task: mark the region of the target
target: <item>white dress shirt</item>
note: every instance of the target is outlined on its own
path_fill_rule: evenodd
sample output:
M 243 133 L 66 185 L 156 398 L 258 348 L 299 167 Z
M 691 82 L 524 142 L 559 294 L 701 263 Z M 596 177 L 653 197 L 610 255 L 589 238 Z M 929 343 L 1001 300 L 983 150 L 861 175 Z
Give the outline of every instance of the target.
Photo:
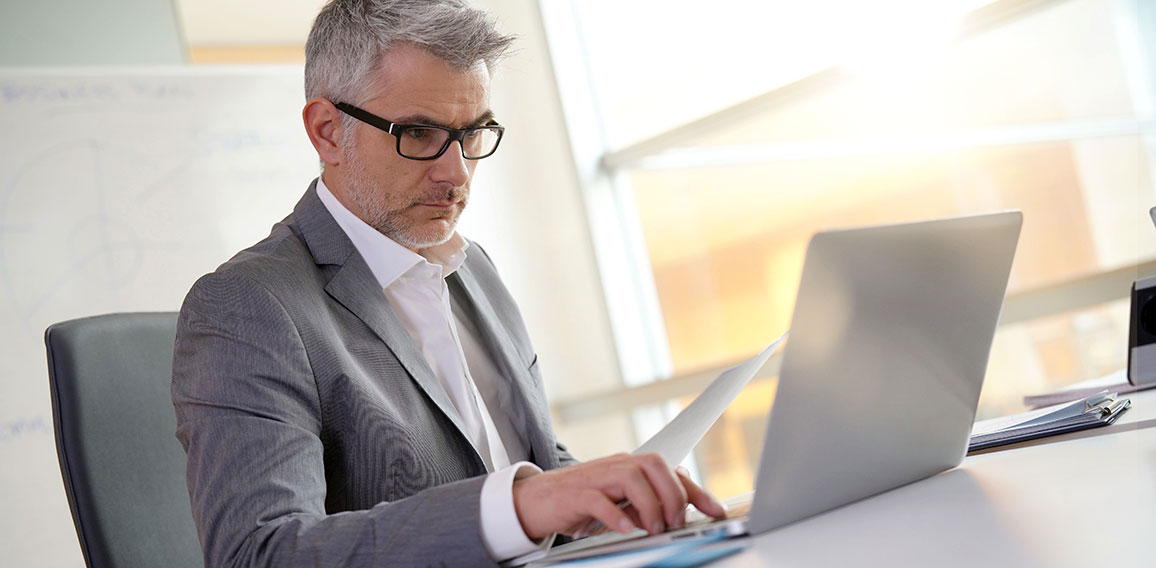
M 343 206 L 319 178 L 316 190 L 320 199 L 367 263 L 389 302 L 418 346 L 424 358 L 453 402 L 466 429 L 467 436 L 491 473 L 484 483 L 481 495 L 482 536 L 491 554 L 499 561 L 535 550 L 543 544 L 528 540 L 514 510 L 512 487 L 515 480 L 541 471 L 527 460 L 529 455 L 526 444 L 506 414 L 492 414 L 488 408 L 498 408 L 497 383 L 504 379 L 470 323 L 452 311 L 446 279 L 465 261 L 468 243 L 457 232 L 447 243 L 415 253 L 377 231 Z

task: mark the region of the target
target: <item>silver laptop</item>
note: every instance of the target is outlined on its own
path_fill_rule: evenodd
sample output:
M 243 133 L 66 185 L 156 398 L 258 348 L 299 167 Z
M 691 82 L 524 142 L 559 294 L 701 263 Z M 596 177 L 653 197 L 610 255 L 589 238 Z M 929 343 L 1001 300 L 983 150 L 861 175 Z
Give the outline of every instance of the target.
M 884 226 L 827 231 L 816 234 L 809 244 L 765 439 L 748 516 L 692 526 L 653 536 L 604 534 L 555 547 L 544 558 L 553 561 L 618 551 L 705 534 L 732 536 L 762 533 L 933 475 L 958 465 L 964 457 L 1022 223 L 1020 211 L 1007 212 Z

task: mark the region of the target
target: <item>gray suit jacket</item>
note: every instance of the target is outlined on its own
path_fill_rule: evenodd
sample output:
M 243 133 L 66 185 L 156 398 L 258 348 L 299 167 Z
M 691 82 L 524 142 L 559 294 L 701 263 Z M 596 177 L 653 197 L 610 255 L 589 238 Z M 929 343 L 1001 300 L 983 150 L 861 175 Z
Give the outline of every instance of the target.
M 317 197 L 314 183 L 287 218 L 273 227 L 270 235 L 198 281 L 187 296 L 178 321 L 172 388 L 179 438 L 188 455 L 187 478 L 193 512 L 208 566 L 338 566 L 485 565 L 491 563 L 480 534 L 479 499 L 486 468 L 467 438 L 453 404 L 390 305 L 365 262 Z M 465 263 L 448 281 L 455 308 L 472 321 L 505 378 L 498 411 L 511 415 L 536 463 L 545 470 L 574 461 L 555 440 L 533 350 L 514 302 L 482 248 L 470 244 Z

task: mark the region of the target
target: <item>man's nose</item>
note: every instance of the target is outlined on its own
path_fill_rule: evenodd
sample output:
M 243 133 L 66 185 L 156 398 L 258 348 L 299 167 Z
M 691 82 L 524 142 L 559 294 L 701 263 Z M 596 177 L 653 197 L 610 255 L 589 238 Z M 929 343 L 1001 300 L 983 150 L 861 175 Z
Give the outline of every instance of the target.
M 434 181 L 451 183 L 455 186 L 461 186 L 470 180 L 470 170 L 468 161 L 463 157 L 461 141 L 453 140 L 442 155 L 435 159 L 431 168 L 430 174 Z

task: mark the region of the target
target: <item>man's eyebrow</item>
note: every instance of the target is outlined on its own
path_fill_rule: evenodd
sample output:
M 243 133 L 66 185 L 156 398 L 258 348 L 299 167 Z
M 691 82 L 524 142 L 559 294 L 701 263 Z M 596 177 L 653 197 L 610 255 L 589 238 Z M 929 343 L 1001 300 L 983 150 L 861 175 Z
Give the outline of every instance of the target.
M 495 122 L 495 116 L 493 110 L 487 110 L 475 119 L 471 125 L 474 127 L 479 126 L 483 126 L 491 124 Z
M 442 122 L 425 115 L 417 114 L 399 117 L 392 121 L 397 124 L 417 124 L 433 126 L 437 126 L 445 128 L 455 129 L 455 127 Z M 488 125 L 494 123 L 494 112 L 491 110 L 487 110 L 480 115 L 468 124 L 465 125 L 461 128 L 470 128 Z

